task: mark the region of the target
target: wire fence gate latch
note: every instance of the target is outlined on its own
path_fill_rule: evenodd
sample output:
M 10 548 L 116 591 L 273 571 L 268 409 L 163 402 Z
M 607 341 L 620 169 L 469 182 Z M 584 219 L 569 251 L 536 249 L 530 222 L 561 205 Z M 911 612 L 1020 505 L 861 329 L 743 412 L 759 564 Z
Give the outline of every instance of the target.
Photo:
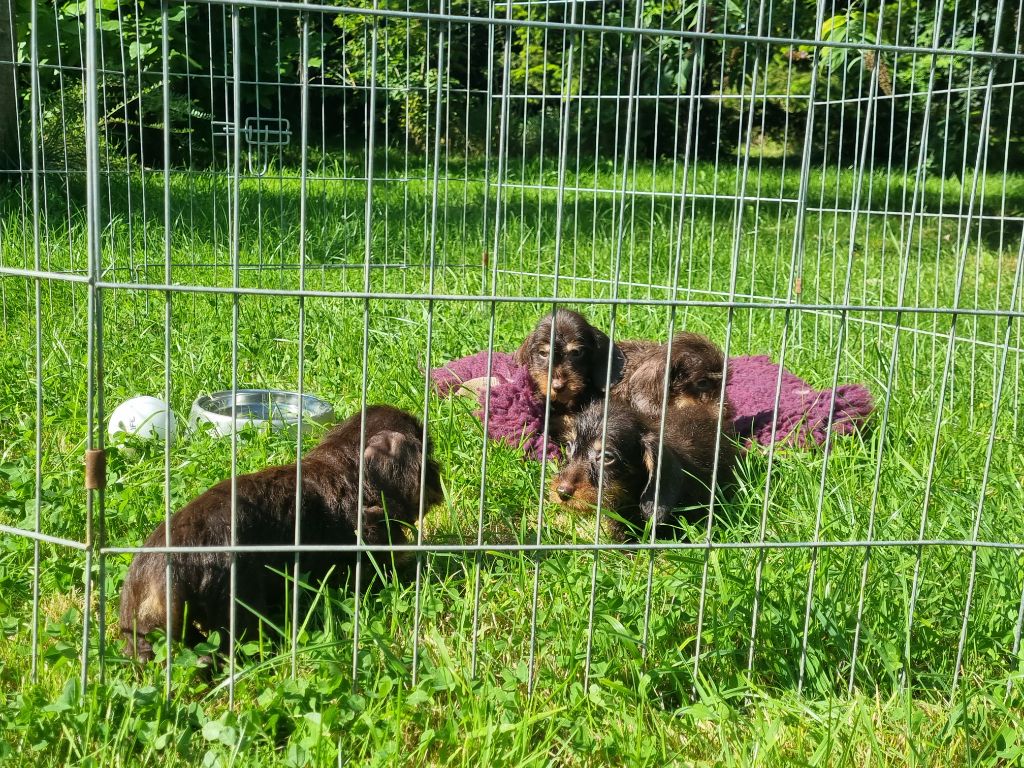
M 269 169 L 271 148 L 280 148 L 290 144 L 291 134 L 289 119 L 281 118 L 253 117 L 246 117 L 243 127 L 242 134 L 247 146 L 247 166 L 250 174 L 263 177 Z M 224 134 L 230 136 L 235 130 L 237 124 L 231 120 L 215 123 L 221 126 Z

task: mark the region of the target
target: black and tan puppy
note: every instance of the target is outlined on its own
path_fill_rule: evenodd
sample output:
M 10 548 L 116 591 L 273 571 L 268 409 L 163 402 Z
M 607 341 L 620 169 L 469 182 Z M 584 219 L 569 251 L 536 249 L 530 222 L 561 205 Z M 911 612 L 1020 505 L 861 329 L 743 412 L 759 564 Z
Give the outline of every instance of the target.
M 550 398 L 551 423 L 550 432 L 553 439 L 558 440 L 565 427 L 567 417 L 603 393 L 608 377 L 610 337 L 589 323 L 583 315 L 572 310 L 556 309 L 554 313 L 544 316 L 514 354 L 514 360 L 527 369 L 541 396 Z M 611 382 L 615 383 L 621 375 L 623 360 L 621 352 L 613 348 Z
M 631 405 L 654 425 L 659 425 L 664 400 L 666 408 L 665 440 L 690 474 L 710 482 L 716 447 L 716 431 L 719 431 L 717 483 L 721 485 L 730 482 L 735 458 L 735 435 L 732 412 L 727 398 L 723 404 L 723 379 L 726 374 L 724 353 L 716 344 L 704 336 L 688 332 L 680 332 L 674 336 L 671 345 L 664 344 L 636 356 L 630 375 L 624 378 L 624 389 Z M 668 367 L 668 398 L 664 398 L 666 363 Z
M 377 405 L 366 408 L 365 449 L 360 455 L 360 413 L 331 429 L 303 459 L 300 540 L 303 544 L 355 544 L 359 497 L 363 502 L 362 541 L 371 545 L 406 542 L 406 530 L 418 522 L 423 455 L 422 426 L 417 419 L 394 407 Z M 222 552 L 172 553 L 171 632 L 191 644 L 202 640 L 204 632 L 218 629 L 226 642 L 230 611 L 230 555 Z M 287 545 L 295 542 L 297 469 L 294 464 L 269 468 L 237 478 L 236 541 L 238 545 Z M 166 625 L 165 554 L 141 552 L 134 557 L 123 587 L 120 608 L 120 628 L 127 642 L 127 652 L 146 660 L 154 655 L 146 634 Z M 236 629 L 239 635 L 256 632 L 258 615 L 273 616 L 283 610 L 286 586 L 278 571 L 288 572 L 295 558 L 293 553 L 238 553 Z M 225 479 L 183 507 L 170 518 L 170 546 L 225 546 L 231 544 L 231 482 Z M 356 558 L 352 553 L 301 553 L 300 566 L 315 582 L 323 580 L 333 568 L 340 581 Z M 440 476 L 427 444 L 425 504 L 427 509 L 442 500 Z M 159 523 L 143 546 L 165 546 L 165 524 Z M 362 488 L 358 483 L 360 460 L 365 462 Z
M 621 380 L 612 390 L 613 395 L 628 402 L 646 418 L 659 419 L 665 401 L 668 408 L 677 410 L 695 406 L 714 413 L 716 420 L 721 397 L 725 360 L 721 349 L 706 337 L 691 332 L 680 332 L 673 337 L 670 351 L 667 344 L 639 344 L 627 354 L 628 364 Z M 667 401 L 664 395 L 666 363 L 669 367 L 668 380 L 669 391 Z M 732 422 L 727 409 L 722 422 L 728 427 Z
M 665 440 L 658 474 L 659 424 L 636 411 L 627 403 L 612 398 L 608 405 L 607 428 L 603 425 L 604 403 L 597 399 L 571 419 L 564 436 L 565 446 L 562 466 L 551 482 L 550 498 L 576 511 L 585 511 L 597 505 L 600 472 L 602 508 L 613 510 L 622 521 L 611 519 L 610 524 L 614 535 L 620 539 L 638 538 L 648 525 L 655 525 L 660 536 L 671 535 L 679 513 L 694 523 L 707 513 L 715 464 L 717 421 L 707 419 L 707 409 L 688 407 L 671 410 L 666 416 Z M 727 480 L 731 473 L 733 455 L 732 442 L 722 438 L 718 453 L 717 483 Z

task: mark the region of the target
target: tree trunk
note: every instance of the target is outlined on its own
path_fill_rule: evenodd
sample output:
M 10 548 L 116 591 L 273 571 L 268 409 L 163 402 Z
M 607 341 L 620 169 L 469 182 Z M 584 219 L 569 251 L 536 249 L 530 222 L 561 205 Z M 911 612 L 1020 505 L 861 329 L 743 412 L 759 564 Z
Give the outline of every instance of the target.
M 20 143 L 18 133 L 18 97 L 15 58 L 17 48 L 15 38 L 16 30 L 15 15 L 15 0 L 0 0 L 0 174 L 19 170 L 21 166 L 20 157 Z

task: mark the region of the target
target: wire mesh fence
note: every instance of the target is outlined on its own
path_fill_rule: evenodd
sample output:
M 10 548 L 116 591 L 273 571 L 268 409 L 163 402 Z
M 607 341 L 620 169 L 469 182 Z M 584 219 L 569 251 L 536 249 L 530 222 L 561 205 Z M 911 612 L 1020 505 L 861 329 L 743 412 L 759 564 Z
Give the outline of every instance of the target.
M 688 691 L 706 676 L 824 693 L 909 684 L 948 694 L 963 680 L 1012 680 L 1019 671 L 1024 594 L 1021 554 L 1021 278 L 1024 187 L 1020 170 L 1021 3 L 789 4 L 415 1 L 342 6 L 275 1 L 116 2 L 6 4 L 12 44 L 0 63 L 17 86 L 1 199 L 0 298 L 6 345 L 0 533 L 12 569 L 18 635 L 29 643 L 32 672 L 64 653 L 77 656 L 82 683 L 118 672 L 125 659 L 113 613 L 130 560 L 151 530 L 218 479 L 231 478 L 231 540 L 204 552 L 230 554 L 233 596 L 245 553 L 330 554 L 355 564 L 345 589 L 332 599 L 302 581 L 300 557 L 289 570 L 290 612 L 270 647 L 228 648 L 228 694 L 254 655 L 279 653 L 295 669 L 343 659 L 354 681 L 393 663 L 414 682 L 424 669 L 464 665 L 475 676 L 524 665 L 528 689 L 549 675 L 607 676 L 634 654 Z M 872 391 L 876 409 L 864 431 L 840 436 L 828 423 L 822 446 L 754 445 L 742 452 L 734 487 L 710 499 L 710 514 L 676 540 L 609 541 L 597 516 L 569 517 L 547 495 L 554 468 L 486 439 L 470 403 L 437 395 L 429 371 L 478 350 L 511 352 L 553 306 L 581 310 L 613 339 L 668 339 L 684 328 L 713 338 L 729 361 L 763 353 L 780 366 L 767 423 L 779 414 L 784 368 L 825 390 L 856 380 Z M 300 538 L 273 544 L 240 543 L 237 480 L 243 473 L 301 458 L 323 433 L 313 424 L 285 433 L 233 429 L 228 440 L 181 429 L 178 441 L 107 445 L 111 407 L 136 394 L 160 395 L 182 419 L 197 394 L 253 386 L 320 394 L 344 417 L 377 402 L 396 403 L 422 420 L 444 477 L 446 501 L 431 511 L 423 493 L 408 543 L 311 544 Z M 405 553 L 407 583 L 382 597 L 369 587 L 380 559 Z M 106 456 L 106 479 L 82 487 L 82 454 Z M 334 606 L 314 620 L 321 643 L 310 643 L 306 603 Z M 200 550 L 175 543 L 147 550 L 176 556 Z M 358 453 L 369 445 L 363 417 Z M 165 579 L 169 629 L 172 578 Z

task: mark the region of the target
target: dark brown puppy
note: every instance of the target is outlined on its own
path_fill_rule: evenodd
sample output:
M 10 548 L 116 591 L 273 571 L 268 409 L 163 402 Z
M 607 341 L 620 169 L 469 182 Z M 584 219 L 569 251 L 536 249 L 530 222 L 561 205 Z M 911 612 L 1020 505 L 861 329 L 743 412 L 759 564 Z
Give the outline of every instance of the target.
M 621 539 L 638 538 L 647 526 L 653 524 L 660 536 L 671 535 L 679 513 L 694 523 L 707 513 L 715 464 L 715 442 L 716 420 L 708 420 L 706 409 L 690 406 L 667 413 L 664 445 L 658 472 L 659 424 L 637 412 L 629 404 L 613 398 L 608 405 L 607 427 L 603 427 L 604 403 L 597 399 L 571 419 L 566 432 L 563 464 L 551 483 L 550 498 L 576 511 L 586 511 L 597 504 L 599 479 L 602 465 L 601 503 L 603 508 L 613 510 L 622 521 L 611 519 L 612 534 Z M 717 483 L 730 477 L 733 458 L 732 442 L 724 439 L 719 447 Z
M 674 409 L 666 414 L 664 441 L 666 453 L 671 453 L 683 470 L 684 482 L 677 504 L 690 524 L 705 517 L 709 503 L 712 478 L 719 489 L 732 482 L 736 456 L 736 441 L 728 408 L 724 411 L 722 428 L 718 434 L 718 402 L 688 402 L 684 400 Z M 646 420 L 656 435 L 659 428 L 659 420 Z
M 666 363 L 669 367 L 667 408 L 679 410 L 693 405 L 714 413 L 716 420 L 721 394 L 725 363 L 724 355 L 719 347 L 704 336 L 688 332 L 680 332 L 673 337 L 670 351 L 667 344 L 635 344 L 636 348 L 626 352 L 628 363 L 622 379 L 612 390 L 613 395 L 627 401 L 645 417 L 659 420 L 663 406 Z M 732 424 L 727 410 L 723 417 L 723 424 Z
M 360 457 L 360 413 L 330 430 L 302 460 L 302 499 L 300 541 L 304 544 L 355 544 L 359 496 L 363 501 L 362 540 L 369 545 L 406 542 L 406 530 L 418 522 L 423 455 L 422 424 L 413 417 L 391 406 L 371 406 L 366 409 L 366 443 Z M 184 637 L 191 645 L 203 639 L 203 632 L 218 629 L 225 644 L 230 612 L 230 554 L 218 552 L 172 554 L 171 629 L 174 638 Z M 239 545 L 287 545 L 295 542 L 296 502 L 296 469 L 294 464 L 269 468 L 237 478 L 236 541 Z M 134 557 L 123 587 L 120 609 L 120 628 L 127 642 L 127 652 L 148 661 L 154 655 L 146 634 L 166 625 L 165 554 L 141 552 Z M 295 558 L 292 553 L 238 553 L 236 629 L 239 635 L 257 631 L 258 616 L 279 614 L 284 605 L 286 581 L 271 569 L 288 572 Z M 171 546 L 225 546 L 231 544 L 231 482 L 226 479 L 184 506 L 170 518 Z M 352 553 L 302 553 L 299 566 L 316 582 L 325 579 L 333 566 L 340 581 L 356 558 Z M 442 501 L 440 476 L 427 444 L 425 508 Z M 161 522 L 145 542 L 146 547 L 165 546 L 165 525 Z M 365 460 L 362 490 L 358 482 L 360 459 Z
M 709 482 L 715 454 L 716 436 L 721 411 L 717 480 L 720 485 L 731 480 L 735 454 L 735 435 L 731 410 L 727 398 L 722 405 L 722 385 L 725 374 L 725 358 L 721 349 L 707 337 L 692 332 L 679 332 L 673 338 L 670 350 L 668 344 L 659 344 L 634 351 L 628 358 L 627 369 L 619 386 L 613 389 L 613 394 L 623 398 L 656 428 L 660 423 L 662 408 L 666 407 L 665 440 L 692 474 Z M 663 396 L 668 364 L 668 398 Z
M 678 503 L 685 511 L 684 515 L 692 524 L 704 516 L 710 499 L 710 484 L 714 472 L 717 486 L 725 486 L 732 480 L 736 444 L 731 410 L 727 399 L 722 405 L 722 386 L 725 373 L 725 358 L 721 349 L 706 336 L 686 331 L 675 334 L 671 344 L 659 344 L 636 350 L 631 356 L 621 383 L 612 393 L 625 399 L 646 419 L 657 434 L 660 424 L 662 409 L 666 408 L 664 441 L 690 481 L 684 487 Z M 663 396 L 668 365 L 668 398 Z M 717 444 L 718 467 L 714 471 Z
M 608 377 L 609 337 L 589 323 L 582 314 L 566 309 L 557 309 L 554 313 L 544 316 L 514 354 L 514 361 L 527 368 L 542 397 L 550 398 L 551 425 L 550 432 L 553 439 L 558 440 L 565 427 L 567 416 L 603 393 Z M 615 383 L 621 375 L 623 360 L 621 352 L 613 348 L 611 382 Z M 554 329 L 552 343 L 552 324 Z

